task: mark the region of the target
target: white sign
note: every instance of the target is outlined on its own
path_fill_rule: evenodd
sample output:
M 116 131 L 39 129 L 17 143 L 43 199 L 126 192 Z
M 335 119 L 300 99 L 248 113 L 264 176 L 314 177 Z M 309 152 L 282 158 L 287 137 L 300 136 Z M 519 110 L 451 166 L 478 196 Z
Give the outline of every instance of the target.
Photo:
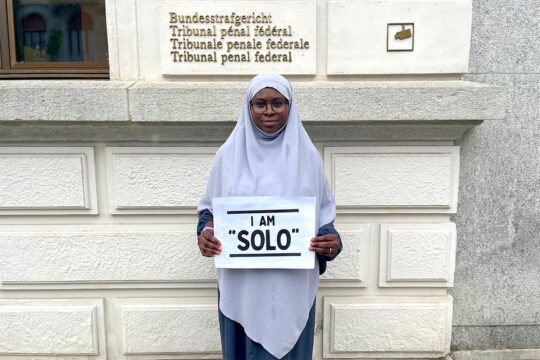
M 161 72 L 166 75 L 241 74 L 249 75 L 264 72 L 275 72 L 285 74 L 300 74 L 311 75 L 316 73 L 316 2 L 311 0 L 271 1 L 232 1 L 162 0 L 159 4 L 159 25 Z
M 221 241 L 222 249 L 221 254 L 215 257 L 216 268 L 265 268 L 312 269 L 315 265 L 315 253 L 309 250 L 310 239 L 316 235 L 316 224 L 315 213 L 316 197 L 227 197 L 213 199 L 213 208 L 215 236 Z

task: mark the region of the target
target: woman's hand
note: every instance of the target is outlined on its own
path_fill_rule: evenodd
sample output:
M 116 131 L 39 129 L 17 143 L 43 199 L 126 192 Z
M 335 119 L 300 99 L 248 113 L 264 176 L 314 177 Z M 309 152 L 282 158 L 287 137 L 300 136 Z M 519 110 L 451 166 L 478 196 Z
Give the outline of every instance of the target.
M 214 236 L 214 232 L 212 228 L 205 228 L 202 233 L 198 237 L 198 245 L 202 255 L 206 257 L 212 257 L 221 253 L 221 244 L 219 240 Z M 211 227 L 213 224 L 207 222 L 207 227 Z
M 311 239 L 310 248 L 311 251 L 315 251 L 318 254 L 328 257 L 332 257 L 336 255 L 339 248 L 340 243 L 338 235 L 334 234 L 325 234 L 327 235 L 317 236 Z

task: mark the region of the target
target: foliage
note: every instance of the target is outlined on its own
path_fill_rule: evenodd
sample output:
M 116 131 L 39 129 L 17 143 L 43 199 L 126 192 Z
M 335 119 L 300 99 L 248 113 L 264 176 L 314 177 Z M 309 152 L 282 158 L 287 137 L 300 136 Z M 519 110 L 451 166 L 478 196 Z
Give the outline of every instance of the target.
M 58 59 L 60 51 L 63 36 L 63 32 L 58 28 L 50 28 L 47 44 L 47 53 L 49 57 L 50 61 L 55 61 Z

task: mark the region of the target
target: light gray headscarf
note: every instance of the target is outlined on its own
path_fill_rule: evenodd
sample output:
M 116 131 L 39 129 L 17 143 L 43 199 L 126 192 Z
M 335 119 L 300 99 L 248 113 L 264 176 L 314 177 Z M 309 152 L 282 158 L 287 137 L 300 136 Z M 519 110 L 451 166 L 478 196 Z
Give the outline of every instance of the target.
M 313 196 L 317 198 L 317 228 L 333 221 L 335 217 L 335 202 L 324 173 L 321 157 L 303 128 L 289 82 L 284 77 L 274 74 L 264 74 L 253 77 L 245 93 L 242 114 L 230 136 L 217 152 L 206 192 L 199 204 L 198 211 L 212 208 L 212 199 L 216 197 L 235 196 Z M 282 358 L 294 347 L 308 320 L 310 309 L 314 302 L 318 286 L 318 266 L 311 270 L 271 269 L 218 269 L 218 280 L 220 292 L 220 309 L 225 316 L 241 324 L 250 338 L 261 345 L 275 357 Z M 250 101 L 263 88 L 273 88 L 289 100 L 289 117 L 284 128 L 273 134 L 264 133 L 253 125 L 250 114 Z

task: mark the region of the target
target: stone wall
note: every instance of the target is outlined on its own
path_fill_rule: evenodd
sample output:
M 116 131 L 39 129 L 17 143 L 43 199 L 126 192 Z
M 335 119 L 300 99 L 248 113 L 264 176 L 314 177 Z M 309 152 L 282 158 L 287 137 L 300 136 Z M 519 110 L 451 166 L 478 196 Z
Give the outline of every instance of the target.
M 474 0 L 473 5 L 473 23 L 469 72 L 465 79 L 506 87 L 509 94 L 506 119 L 486 122 L 468 131 L 461 140 L 460 196 L 455 220 L 457 228 L 457 262 L 455 283 L 451 293 L 454 298 L 454 312 L 452 348 L 456 350 L 475 349 L 507 349 L 540 348 L 540 97 L 540 42 L 538 38 L 540 23 L 540 4 L 537 0 L 495 1 Z
M 538 254 L 536 221 L 538 177 L 538 44 L 533 33 L 521 34 L 534 26 L 534 3 L 517 10 L 518 4 L 475 4 L 470 79 L 488 84 L 462 81 L 468 50 L 468 27 L 460 29 L 459 60 L 452 63 L 444 52 L 453 47 L 440 45 L 434 31 L 417 44 L 415 56 L 427 51 L 434 56 L 427 68 L 401 55 L 364 72 L 357 62 L 332 69 L 342 57 L 334 31 L 341 32 L 342 15 L 348 9 L 373 27 L 382 22 L 376 33 L 383 34 L 390 19 L 403 14 L 445 34 L 447 25 L 461 26 L 447 19 L 469 19 L 470 1 L 426 2 L 317 0 L 317 49 L 314 74 L 291 77 L 304 124 L 322 156 L 338 205 L 337 225 L 347 249 L 322 278 L 318 299 L 314 358 L 435 358 L 450 352 L 452 324 L 455 349 L 538 347 Z M 163 76 L 159 66 L 157 13 L 154 1 L 109 0 L 107 6 L 112 81 L 2 81 L 0 89 L 0 357 L 15 359 L 36 357 L 82 359 L 158 359 L 219 358 L 215 272 L 212 260 L 200 257 L 194 244 L 195 206 L 204 189 L 213 154 L 233 128 L 247 76 Z M 347 35 L 361 57 L 364 43 L 382 45 L 387 39 L 362 30 Z M 504 120 L 505 91 L 491 83 L 509 88 L 512 97 Z M 500 18 L 512 17 L 510 32 L 500 29 Z M 501 59 L 516 57 L 510 66 Z M 392 12 L 379 11 L 383 2 Z M 343 53 L 353 49 L 341 44 Z M 455 300 L 447 293 L 452 286 Z
M 6 106 L 0 107 L 0 271 L 2 281 L 0 307 L 0 355 L 16 359 L 42 355 L 80 359 L 103 359 L 220 358 L 216 311 L 215 270 L 211 259 L 201 257 L 194 243 L 195 207 L 203 192 L 216 147 L 225 140 L 234 122 L 216 121 L 212 97 L 203 95 L 218 93 L 239 106 L 239 82 L 189 83 L 14 81 L 0 82 L 0 97 Z M 307 104 L 310 98 L 322 99 L 304 108 L 305 126 L 321 153 L 338 205 L 337 225 L 347 248 L 322 277 L 319 293 L 314 358 L 396 357 L 400 358 L 439 357 L 449 353 L 453 302 L 447 292 L 454 282 L 456 231 L 450 217 L 457 209 L 460 148 L 453 143 L 484 118 L 500 118 L 504 115 L 498 105 L 506 98 L 500 88 L 462 81 L 347 82 L 294 84 L 299 102 Z M 182 116 L 173 100 L 192 96 L 186 89 L 201 94 Z M 405 108 L 389 100 L 399 89 L 410 94 Z M 364 99 L 362 117 L 349 105 L 358 98 Z M 330 115 L 328 103 L 341 110 Z M 385 116 L 377 108 L 386 100 Z M 33 106 L 20 106 L 22 97 Z M 151 99 L 161 99 L 157 106 Z

